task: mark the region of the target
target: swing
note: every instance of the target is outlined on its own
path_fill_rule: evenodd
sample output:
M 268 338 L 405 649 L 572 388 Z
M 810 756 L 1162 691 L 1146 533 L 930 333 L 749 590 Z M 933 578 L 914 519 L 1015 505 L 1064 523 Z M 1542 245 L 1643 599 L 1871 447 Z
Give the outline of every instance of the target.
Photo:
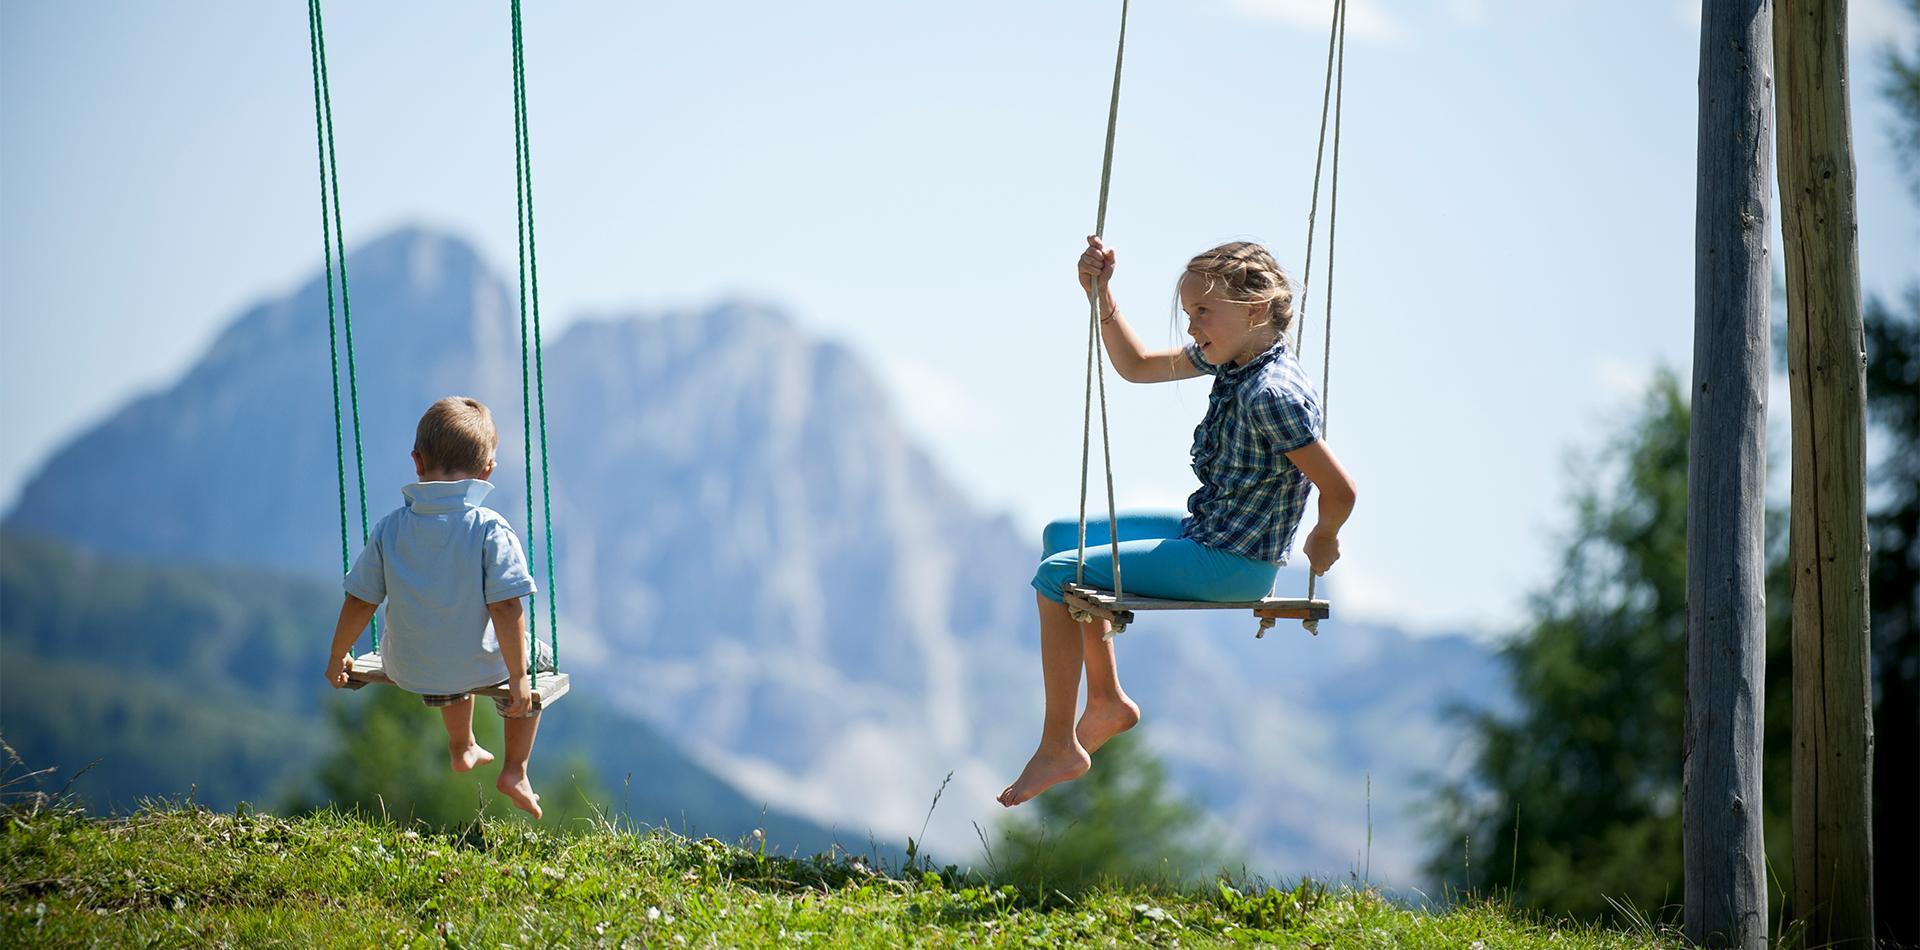
M 538 292 L 520 2 L 511 0 L 516 143 L 516 209 L 519 250 L 520 309 L 522 357 L 524 461 L 528 479 L 526 524 L 530 533 L 534 526 L 532 479 L 532 419 L 538 398 L 541 488 L 552 662 L 558 666 L 557 599 L 554 594 L 549 471 Z M 308 0 L 312 67 L 319 161 L 330 344 L 343 573 L 351 568 L 345 487 L 338 339 L 335 329 L 333 284 L 335 251 L 339 257 L 340 304 L 347 354 L 347 373 L 359 491 L 362 543 L 367 542 L 368 526 L 364 463 L 358 407 L 357 378 L 335 152 L 320 0 Z M 563 697 L 570 690 L 570 677 L 565 672 L 539 670 L 535 665 L 538 615 L 536 595 L 529 595 L 527 643 L 533 708 L 539 710 Z M 371 622 L 372 652 L 350 658 L 347 687 L 356 690 L 370 684 L 395 685 L 384 671 L 377 615 Z M 507 687 L 499 685 L 472 690 L 473 694 L 497 698 L 508 697 Z M 532 318 L 531 347 L 528 332 L 529 298 Z M 528 352 L 532 353 L 531 389 L 528 371 Z
M 1089 333 L 1079 519 L 1079 543 L 1075 582 L 1063 586 L 1064 600 L 1073 619 L 1081 624 L 1102 620 L 1109 622 L 1108 638 L 1125 631 L 1139 611 L 1249 609 L 1260 621 L 1254 637 L 1262 638 L 1278 619 L 1298 619 L 1310 634 L 1318 635 L 1318 621 L 1330 617 L 1331 605 L 1327 600 L 1314 598 L 1316 576 L 1310 572 L 1305 598 L 1268 597 L 1255 601 L 1227 602 L 1185 601 L 1125 595 L 1116 532 L 1111 532 L 1114 589 L 1109 591 L 1085 584 L 1086 504 L 1090 450 L 1092 405 L 1098 392 L 1110 524 L 1116 524 L 1107 404 L 1104 386 L 1104 361 L 1099 354 L 1101 313 L 1099 277 L 1089 291 Z M 1306 292 L 1310 285 L 1315 220 L 1320 189 L 1321 162 L 1326 150 L 1328 105 L 1331 98 L 1334 131 L 1328 251 L 1328 298 L 1323 329 L 1323 406 L 1328 405 L 1333 254 L 1336 224 L 1341 92 L 1343 88 L 1345 0 L 1334 0 L 1323 105 L 1309 222 L 1305 275 L 1295 349 L 1304 338 Z M 1124 0 L 1106 135 L 1095 235 L 1103 238 L 1111 173 L 1124 52 L 1128 2 Z M 1320 438 L 1326 438 L 1326 415 L 1323 411 Z

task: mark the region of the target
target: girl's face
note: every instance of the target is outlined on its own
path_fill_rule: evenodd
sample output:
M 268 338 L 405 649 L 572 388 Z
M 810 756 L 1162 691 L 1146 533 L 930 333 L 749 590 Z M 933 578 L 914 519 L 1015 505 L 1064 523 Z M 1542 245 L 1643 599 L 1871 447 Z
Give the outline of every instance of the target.
M 1267 304 L 1232 301 L 1226 297 L 1226 286 L 1219 280 L 1188 272 L 1182 276 L 1177 289 L 1181 305 L 1188 317 L 1187 330 L 1207 362 L 1216 365 L 1241 364 L 1264 351 L 1275 339 L 1272 326 L 1266 317 Z

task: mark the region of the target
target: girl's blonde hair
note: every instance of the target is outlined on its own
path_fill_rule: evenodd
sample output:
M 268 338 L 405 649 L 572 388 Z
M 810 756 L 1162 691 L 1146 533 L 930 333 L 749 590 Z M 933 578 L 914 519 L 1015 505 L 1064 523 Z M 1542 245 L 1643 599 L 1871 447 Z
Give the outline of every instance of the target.
M 1266 248 L 1255 242 L 1237 241 L 1223 244 L 1194 256 L 1188 263 L 1185 272 L 1208 279 L 1208 292 L 1219 286 L 1224 288 L 1227 299 L 1243 303 L 1268 305 L 1267 318 L 1284 336 L 1291 330 L 1294 318 L 1292 281 Z

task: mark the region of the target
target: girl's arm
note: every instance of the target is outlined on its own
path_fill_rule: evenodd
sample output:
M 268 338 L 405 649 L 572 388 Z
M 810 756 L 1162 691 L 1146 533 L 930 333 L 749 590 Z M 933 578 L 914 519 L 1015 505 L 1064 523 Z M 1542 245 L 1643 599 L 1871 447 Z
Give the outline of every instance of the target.
M 1287 458 L 1304 473 L 1319 491 L 1318 513 L 1316 524 L 1302 545 L 1314 574 L 1323 576 L 1340 557 L 1338 531 L 1351 514 L 1357 498 L 1356 488 L 1352 479 L 1323 441 L 1318 440 L 1287 454 Z
M 1089 236 L 1089 249 L 1079 259 L 1079 277 L 1084 292 L 1090 294 L 1097 277 L 1101 293 L 1101 336 L 1108 355 L 1118 375 L 1129 382 L 1142 383 L 1164 382 L 1195 377 L 1201 375 L 1181 349 L 1149 351 L 1120 314 L 1110 289 L 1110 278 L 1114 269 L 1115 253 L 1098 238 Z

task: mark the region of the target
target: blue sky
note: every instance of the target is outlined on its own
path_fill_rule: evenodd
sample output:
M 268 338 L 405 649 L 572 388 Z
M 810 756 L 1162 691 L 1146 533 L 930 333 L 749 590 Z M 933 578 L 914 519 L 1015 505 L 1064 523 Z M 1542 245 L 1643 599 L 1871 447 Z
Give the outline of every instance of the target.
M 1032 527 L 1075 506 L 1085 313 L 1071 267 L 1093 220 L 1117 2 L 538 4 L 525 19 L 545 315 L 554 333 L 579 316 L 750 297 L 781 303 L 814 332 L 849 343 L 878 368 L 918 436 L 977 500 Z M 1347 612 L 1429 628 L 1506 625 L 1547 573 L 1581 455 L 1615 433 L 1656 365 L 1687 367 L 1691 333 L 1697 3 L 1351 0 L 1329 440 L 1363 488 L 1334 589 Z M 0 421 L 0 499 L 7 503 L 51 448 L 133 396 L 169 384 L 245 304 L 286 291 L 319 267 L 314 142 L 302 3 L 213 2 L 158 5 L 12 0 L 0 8 Z M 1300 265 L 1329 0 L 1142 0 L 1134 5 L 1108 234 L 1122 256 L 1115 285 L 1124 310 L 1150 341 L 1172 341 L 1172 283 L 1187 256 L 1221 241 L 1252 236 Z M 505 276 L 514 255 L 509 49 L 505 4 L 333 2 L 327 12 L 345 218 L 350 241 L 416 222 L 474 239 Z M 1863 283 L 1885 295 L 1920 277 L 1920 228 L 1891 156 L 1878 51 L 1910 28 L 1893 0 L 1854 0 L 1853 84 Z M 1204 383 L 1131 387 L 1111 381 L 1120 502 L 1177 505 L 1191 485 L 1185 445 L 1205 403 Z

